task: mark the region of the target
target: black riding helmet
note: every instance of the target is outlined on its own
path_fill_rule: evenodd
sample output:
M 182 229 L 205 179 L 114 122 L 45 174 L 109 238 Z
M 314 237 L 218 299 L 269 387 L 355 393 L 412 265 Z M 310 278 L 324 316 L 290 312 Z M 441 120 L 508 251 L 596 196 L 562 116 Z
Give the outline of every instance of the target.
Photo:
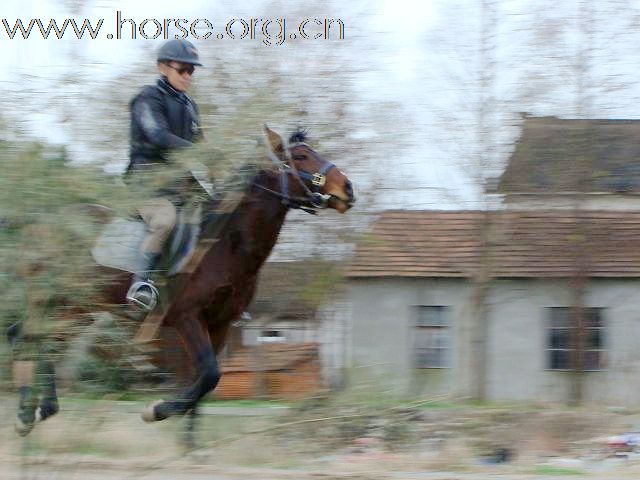
M 175 61 L 196 66 L 203 66 L 200 62 L 197 50 L 193 44 L 186 40 L 182 39 L 174 39 L 166 42 L 162 45 L 158 51 L 157 62 Z

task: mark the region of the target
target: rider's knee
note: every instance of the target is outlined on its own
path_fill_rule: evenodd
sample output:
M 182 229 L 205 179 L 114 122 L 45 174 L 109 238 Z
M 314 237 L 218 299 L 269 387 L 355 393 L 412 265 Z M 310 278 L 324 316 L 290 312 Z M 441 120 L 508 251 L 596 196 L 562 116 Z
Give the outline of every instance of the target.
M 175 225 L 177 220 L 177 214 L 175 206 L 169 201 L 163 198 L 158 198 L 150 201 L 142 207 L 139 210 L 144 220 L 149 226 L 151 231 L 161 236 L 168 236 L 171 232 Z
M 162 235 L 169 235 L 175 226 L 177 216 L 174 208 L 166 208 L 164 209 L 156 215 L 152 223 L 153 229 Z
M 35 380 L 36 366 L 36 361 L 13 361 L 13 379 L 15 387 L 18 388 L 25 387 L 33 385 Z

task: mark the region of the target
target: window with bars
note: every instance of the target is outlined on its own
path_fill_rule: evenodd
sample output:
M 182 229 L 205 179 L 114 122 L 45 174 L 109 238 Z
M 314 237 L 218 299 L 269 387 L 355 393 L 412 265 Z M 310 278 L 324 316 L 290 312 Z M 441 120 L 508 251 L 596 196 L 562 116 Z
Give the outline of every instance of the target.
M 416 368 L 448 368 L 450 365 L 450 329 L 449 308 L 445 306 L 417 306 L 415 309 L 415 335 L 414 360 Z
M 572 325 L 571 308 L 567 307 L 546 307 L 548 320 L 547 331 L 547 353 L 548 369 L 553 370 L 572 370 L 572 357 L 575 351 L 574 347 L 575 343 L 574 339 L 577 334 L 576 327 Z M 584 308 L 583 369 L 587 371 L 596 371 L 603 369 L 604 351 L 604 342 L 605 328 L 603 315 L 604 308 Z

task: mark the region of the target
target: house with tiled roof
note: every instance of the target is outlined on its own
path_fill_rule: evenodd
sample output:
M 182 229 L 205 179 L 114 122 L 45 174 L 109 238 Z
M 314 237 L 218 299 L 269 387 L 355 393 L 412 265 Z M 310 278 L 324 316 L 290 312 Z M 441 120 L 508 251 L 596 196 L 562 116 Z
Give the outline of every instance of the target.
M 349 382 L 352 387 L 409 395 L 446 394 L 456 398 L 477 397 L 480 390 L 486 400 L 567 402 L 574 398 L 578 374 L 582 401 L 613 405 L 636 404 L 640 381 L 640 205 L 632 206 L 640 189 L 640 154 L 640 122 L 620 121 L 621 130 L 615 133 L 609 127 L 617 121 L 593 121 L 598 148 L 589 147 L 590 157 L 557 151 L 571 128 L 584 129 L 584 121 L 525 119 L 523 134 L 494 192 L 505 196 L 506 209 L 490 211 L 383 211 L 358 245 L 347 272 L 351 304 L 351 333 Z M 584 162 L 575 175 L 587 166 L 600 169 L 579 181 L 568 172 L 572 162 Z M 576 142 L 585 140 L 582 133 L 575 135 Z M 576 348 L 577 337 L 583 338 L 580 347 Z M 562 130 L 547 128 L 550 122 Z
M 507 208 L 574 208 L 577 199 L 586 209 L 640 209 L 640 119 L 563 119 L 555 117 L 533 117 L 523 113 L 520 136 L 510 157 L 505 170 L 489 189 L 489 193 L 501 195 Z

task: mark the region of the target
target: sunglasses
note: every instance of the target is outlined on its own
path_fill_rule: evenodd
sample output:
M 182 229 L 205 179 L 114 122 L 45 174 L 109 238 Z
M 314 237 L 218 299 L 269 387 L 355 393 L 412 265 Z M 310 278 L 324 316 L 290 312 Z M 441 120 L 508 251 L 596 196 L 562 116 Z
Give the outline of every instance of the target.
M 191 65 L 189 65 L 181 67 L 175 67 L 171 65 L 167 64 L 168 67 L 176 71 L 179 75 L 184 75 L 182 74 L 187 73 L 191 76 L 193 74 L 195 70 L 195 66 Z

